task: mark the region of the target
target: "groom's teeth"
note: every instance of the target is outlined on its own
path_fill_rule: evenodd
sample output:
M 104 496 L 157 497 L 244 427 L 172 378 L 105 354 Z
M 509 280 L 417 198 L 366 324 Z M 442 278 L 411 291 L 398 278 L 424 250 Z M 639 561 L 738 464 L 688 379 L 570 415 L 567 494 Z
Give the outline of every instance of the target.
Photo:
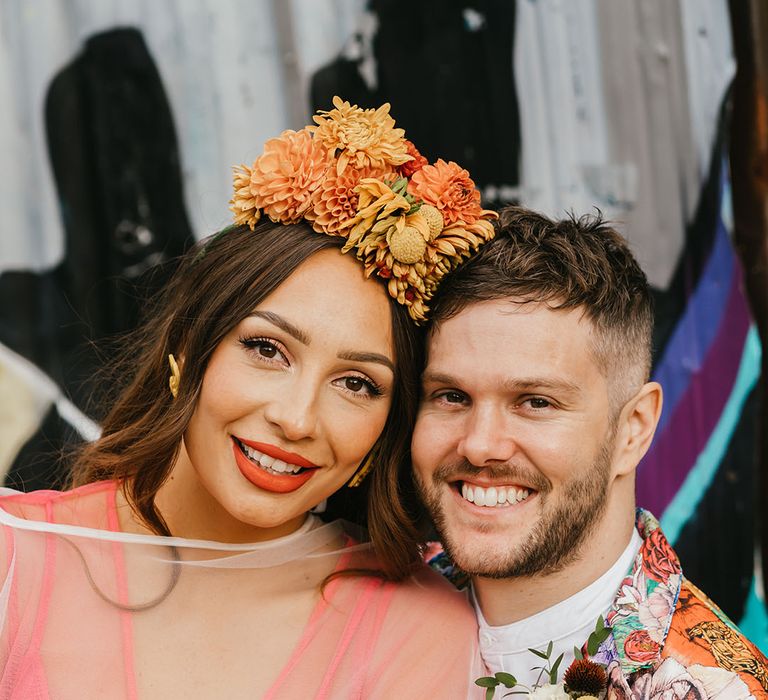
M 526 499 L 531 493 L 526 489 L 518 489 L 503 486 L 483 488 L 477 485 L 471 486 L 466 483 L 462 483 L 461 494 L 464 499 L 477 505 L 487 507 L 492 507 L 501 506 L 508 504 L 512 505 Z
M 262 453 L 240 442 L 243 451 L 250 460 L 256 463 L 263 468 L 278 473 L 297 473 L 301 470 L 300 466 L 287 463 L 283 461 Z

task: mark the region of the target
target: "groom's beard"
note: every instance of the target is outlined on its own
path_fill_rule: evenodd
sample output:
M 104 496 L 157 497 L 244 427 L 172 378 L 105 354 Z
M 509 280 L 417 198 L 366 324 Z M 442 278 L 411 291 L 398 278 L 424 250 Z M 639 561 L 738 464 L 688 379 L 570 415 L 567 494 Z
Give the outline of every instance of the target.
M 439 467 L 432 475 L 431 483 L 425 484 L 416 473 L 416 481 L 421 497 L 428 509 L 447 553 L 460 568 L 471 575 L 492 578 L 524 577 L 553 573 L 562 569 L 576 558 L 582 545 L 605 510 L 609 485 L 610 461 L 614 440 L 612 435 L 602 446 L 592 468 L 585 474 L 555 487 L 540 473 L 510 464 L 489 468 L 477 468 L 465 461 Z M 461 532 L 461 528 L 446 517 L 443 499 L 450 497 L 446 490 L 446 481 L 465 476 L 469 478 L 484 473 L 488 478 L 526 484 L 538 492 L 537 510 L 526 520 L 530 527 L 520 543 L 509 544 L 505 539 L 514 533 L 499 530 L 495 547 L 474 541 L 471 532 Z M 492 533 L 493 524 L 478 530 L 484 537 Z

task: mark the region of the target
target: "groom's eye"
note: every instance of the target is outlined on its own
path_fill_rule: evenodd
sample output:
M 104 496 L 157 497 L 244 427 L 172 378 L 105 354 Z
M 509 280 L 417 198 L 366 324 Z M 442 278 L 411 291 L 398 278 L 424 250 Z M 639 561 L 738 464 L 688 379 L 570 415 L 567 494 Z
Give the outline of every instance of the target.
M 450 391 L 444 393 L 441 398 L 449 403 L 462 403 L 465 398 L 463 394 L 459 392 L 454 391 Z
M 540 410 L 548 407 L 552 404 L 548 400 L 540 397 L 533 397 L 527 400 L 531 408 Z

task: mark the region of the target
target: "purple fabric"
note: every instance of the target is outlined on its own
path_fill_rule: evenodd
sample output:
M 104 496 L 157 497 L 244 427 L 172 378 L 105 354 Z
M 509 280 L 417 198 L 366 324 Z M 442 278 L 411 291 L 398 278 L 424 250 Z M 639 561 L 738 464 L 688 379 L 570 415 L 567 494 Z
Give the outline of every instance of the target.
M 735 258 L 731 242 L 723 224 L 719 220 L 714 244 L 702 276 L 694 293 L 688 301 L 684 314 L 678 323 L 654 372 L 653 379 L 662 384 L 664 391 L 664 409 L 657 429 L 660 433 L 674 414 L 678 401 L 684 396 L 693 375 L 700 370 L 712 343 L 716 338 L 728 300 L 728 294 L 735 276 L 740 276 L 740 267 Z
M 706 444 L 719 419 L 731 393 L 740 364 L 746 335 L 750 326 L 750 316 L 746 301 L 741 290 L 741 275 L 736 273 L 733 277 L 727 304 L 720 327 L 701 368 L 693 375 L 686 391 L 680 398 L 664 429 L 657 435 L 649 452 L 639 466 L 637 484 L 637 505 L 653 512 L 663 512 L 678 490 Z

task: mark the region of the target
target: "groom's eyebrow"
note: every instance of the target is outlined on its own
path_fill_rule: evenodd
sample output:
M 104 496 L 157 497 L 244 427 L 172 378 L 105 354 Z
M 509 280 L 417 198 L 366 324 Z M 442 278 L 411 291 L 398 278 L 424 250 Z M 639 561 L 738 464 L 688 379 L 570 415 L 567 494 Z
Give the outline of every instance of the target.
M 533 392 L 555 392 L 562 396 L 574 397 L 582 393 L 578 385 L 566 380 L 555 380 L 548 378 L 527 377 L 503 380 L 500 385 L 502 390 L 510 393 Z M 454 386 L 458 387 L 462 384 L 457 378 L 444 372 L 427 370 L 422 375 L 422 383 Z
M 458 385 L 458 380 L 453 376 L 440 372 L 425 371 L 421 376 L 422 383 L 441 384 L 454 386 Z
M 566 380 L 558 380 L 556 379 L 531 377 L 529 378 L 519 378 L 504 380 L 501 384 L 503 390 L 513 393 L 528 392 L 555 392 L 561 395 L 576 396 L 580 394 L 581 390 L 578 385 Z

